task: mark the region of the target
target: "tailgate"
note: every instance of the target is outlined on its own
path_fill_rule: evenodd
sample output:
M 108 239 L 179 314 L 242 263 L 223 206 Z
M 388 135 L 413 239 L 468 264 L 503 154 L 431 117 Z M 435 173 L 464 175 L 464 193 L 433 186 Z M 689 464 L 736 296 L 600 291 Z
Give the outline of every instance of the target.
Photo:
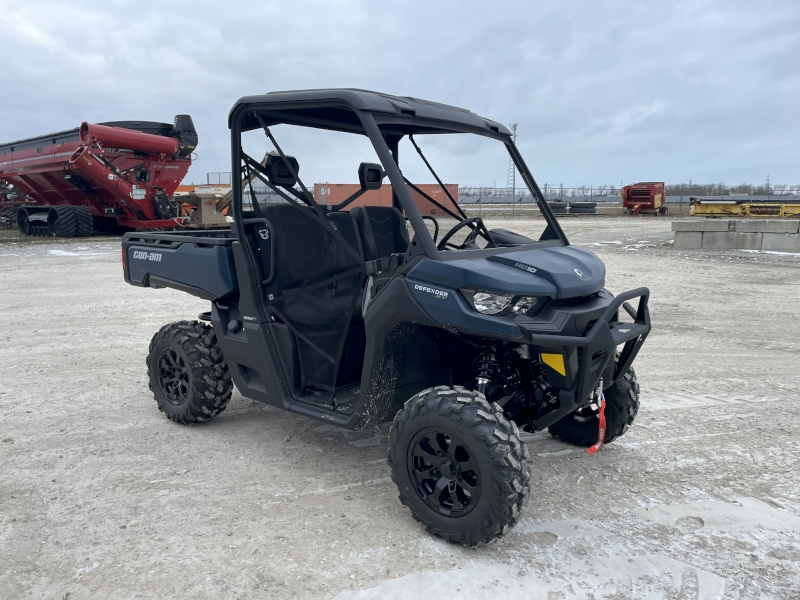
M 194 236 L 182 236 L 178 234 L 126 234 L 122 243 L 125 280 L 132 285 L 157 288 L 166 287 L 183 291 L 207 300 L 217 300 L 238 292 L 238 284 L 234 267 L 230 238 L 201 238 Z

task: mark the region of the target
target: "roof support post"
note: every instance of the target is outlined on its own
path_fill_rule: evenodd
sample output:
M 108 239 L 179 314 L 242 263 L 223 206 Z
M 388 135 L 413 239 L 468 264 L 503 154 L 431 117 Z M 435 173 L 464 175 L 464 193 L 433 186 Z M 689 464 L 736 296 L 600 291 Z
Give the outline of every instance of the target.
M 397 197 L 406 214 L 415 232 L 415 236 L 428 257 L 434 259 L 438 258 L 439 252 L 416 206 L 409 190 L 405 183 L 403 176 L 372 114 L 361 111 L 357 111 L 366 132 L 393 186 L 393 192 Z

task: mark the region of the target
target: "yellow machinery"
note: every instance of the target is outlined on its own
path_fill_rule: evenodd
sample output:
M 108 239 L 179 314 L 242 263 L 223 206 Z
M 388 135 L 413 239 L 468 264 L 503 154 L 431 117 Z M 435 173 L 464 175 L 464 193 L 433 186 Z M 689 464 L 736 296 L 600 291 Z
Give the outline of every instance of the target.
M 694 216 L 757 217 L 795 217 L 800 216 L 800 202 L 783 203 L 778 200 L 774 202 L 757 202 L 737 200 L 714 200 L 690 198 L 690 214 Z

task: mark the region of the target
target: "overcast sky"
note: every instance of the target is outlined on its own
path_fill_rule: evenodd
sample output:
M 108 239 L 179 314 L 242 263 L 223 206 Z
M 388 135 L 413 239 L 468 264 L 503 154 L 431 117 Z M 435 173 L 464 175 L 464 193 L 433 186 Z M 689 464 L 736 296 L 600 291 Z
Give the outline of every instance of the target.
M 0 112 L 0 142 L 76 127 L 81 122 L 132 119 L 170 121 L 176 113 L 191 113 L 199 134 L 198 158 L 186 179 L 201 183 L 207 171 L 230 171 L 227 113 L 238 97 L 275 90 L 328 87 L 357 87 L 455 104 L 502 123 L 519 122 L 519 147 L 540 184 L 593 185 L 650 180 L 739 183 L 800 183 L 800 2 L 796 0 L 697 0 L 686 2 L 457 1 L 262 1 L 198 2 L 0 0 L 0 32 L 3 72 Z M 504 158 L 476 169 L 476 161 L 450 161 L 446 179 L 459 184 L 505 184 Z M 303 171 L 333 181 L 330 146 L 296 148 Z M 348 167 L 337 180 L 355 182 L 355 170 Z

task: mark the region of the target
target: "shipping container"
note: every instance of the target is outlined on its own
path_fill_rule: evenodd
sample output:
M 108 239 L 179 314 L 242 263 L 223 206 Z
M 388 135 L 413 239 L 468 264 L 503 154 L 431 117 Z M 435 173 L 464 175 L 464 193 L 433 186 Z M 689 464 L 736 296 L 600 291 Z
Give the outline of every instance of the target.
M 360 189 L 359 184 L 342 184 L 318 183 L 314 186 L 314 197 L 317 204 L 330 206 L 341 203 Z M 392 206 L 392 185 L 384 185 L 378 190 L 368 190 L 348 206 L 346 210 L 359 206 Z M 438 184 L 415 184 L 420 189 L 440 204 L 447 207 L 455 212 L 452 202 Z M 424 215 L 444 215 L 444 211 L 439 208 L 414 190 L 410 189 L 412 196 L 420 211 Z M 444 184 L 454 201 L 458 203 L 458 184 Z

